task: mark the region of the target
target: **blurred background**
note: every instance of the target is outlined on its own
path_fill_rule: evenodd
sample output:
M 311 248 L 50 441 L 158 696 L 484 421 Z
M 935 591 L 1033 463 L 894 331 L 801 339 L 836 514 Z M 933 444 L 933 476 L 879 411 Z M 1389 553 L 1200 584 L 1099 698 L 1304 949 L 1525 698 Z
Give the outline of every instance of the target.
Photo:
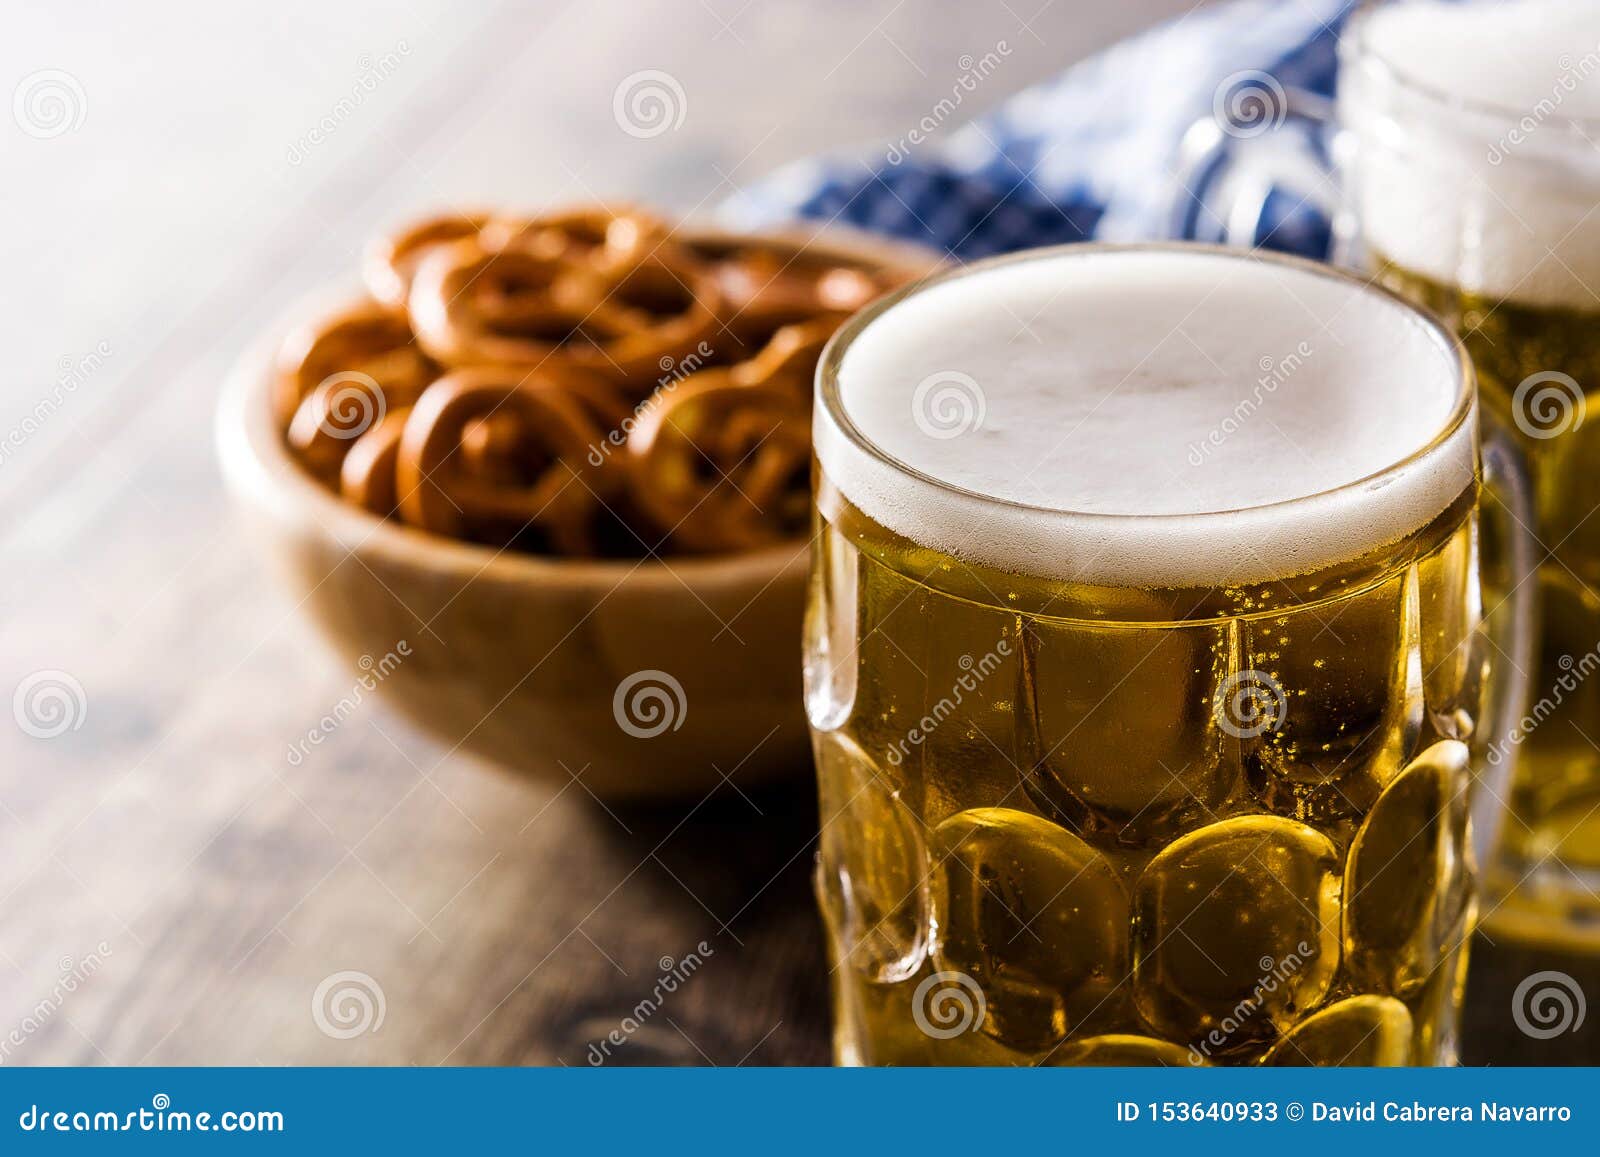
M 939 0 L 613 0 L 482 5 L 282 2 L 268 6 L 57 4 L 11 10 L 0 50 L 0 254 L 0 550 L 0 692 L 43 681 L 56 689 L 62 727 L 0 726 L 0 1064 L 360 1063 L 577 1064 L 685 959 L 697 972 L 607 1063 L 827 1063 L 827 969 L 809 887 L 816 809 L 808 782 L 752 796 L 725 790 L 690 810 L 609 811 L 579 791 L 519 783 L 435 744 L 371 700 L 297 767 L 283 752 L 349 690 L 357 673 L 332 656 L 270 582 L 221 495 L 210 435 L 217 390 L 231 363 L 297 299 L 330 283 L 354 287 L 363 242 L 427 209 L 625 199 L 702 215 L 787 160 L 899 137 L 949 91 L 963 56 L 1009 46 L 1003 65 L 939 133 L 1124 35 L 1191 9 L 1188 1 Z M 682 124 L 650 139 L 625 133 L 612 113 L 618 83 L 645 69 L 670 73 L 685 92 Z M 1479 1039 L 1500 1039 L 1510 1017 L 1492 976 L 1474 987 Z M 342 988 L 365 1012 L 330 1024 L 325 1001 Z M 1522 1039 L 1522 1061 L 1562 1059 Z M 1559 1048 L 1593 1049 L 1591 1026 Z

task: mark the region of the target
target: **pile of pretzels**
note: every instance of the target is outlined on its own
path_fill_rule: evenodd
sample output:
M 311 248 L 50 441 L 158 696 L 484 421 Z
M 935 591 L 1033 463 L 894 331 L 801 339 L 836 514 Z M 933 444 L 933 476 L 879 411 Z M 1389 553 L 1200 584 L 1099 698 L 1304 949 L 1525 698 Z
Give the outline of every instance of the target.
M 578 557 L 641 557 L 665 552 L 709 554 L 753 549 L 804 533 L 807 519 L 812 377 L 821 348 L 844 319 L 902 279 L 880 268 L 812 255 L 803 243 L 753 239 L 697 240 L 647 212 L 595 207 L 531 216 L 472 214 L 425 219 L 369 247 L 363 271 L 369 297 L 288 337 L 279 355 L 273 405 L 291 451 L 309 473 L 352 503 L 426 531 L 502 548 Z

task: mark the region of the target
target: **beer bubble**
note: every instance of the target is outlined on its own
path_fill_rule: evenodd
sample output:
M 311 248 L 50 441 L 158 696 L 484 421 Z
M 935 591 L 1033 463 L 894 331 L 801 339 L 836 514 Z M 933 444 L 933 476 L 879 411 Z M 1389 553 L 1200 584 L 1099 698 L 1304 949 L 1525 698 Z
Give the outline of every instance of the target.
M 1228 734 L 1240 739 L 1255 738 L 1269 731 L 1279 731 L 1283 726 L 1287 711 L 1287 696 L 1278 681 L 1272 675 L 1256 670 L 1246 670 L 1233 673 L 1220 684 L 1213 698 L 1213 714 L 1218 725 Z

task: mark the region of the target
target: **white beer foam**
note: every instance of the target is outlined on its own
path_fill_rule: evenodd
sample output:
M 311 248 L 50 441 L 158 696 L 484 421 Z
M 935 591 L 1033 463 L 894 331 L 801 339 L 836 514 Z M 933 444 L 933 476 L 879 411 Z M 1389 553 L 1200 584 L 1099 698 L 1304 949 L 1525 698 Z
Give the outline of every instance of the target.
M 1373 10 L 1354 24 L 1351 52 L 1340 81 L 1340 117 L 1356 145 L 1349 180 L 1352 202 L 1369 247 L 1414 272 L 1498 299 L 1600 309 L 1600 161 L 1587 120 L 1600 119 L 1600 5 L 1591 0 L 1518 0 L 1466 4 L 1413 0 Z
M 862 440 L 853 439 L 824 404 L 817 406 L 816 447 L 824 473 L 845 497 L 882 525 L 924 546 L 1006 571 L 1110 585 L 1184 586 L 1263 581 L 1310 572 L 1397 540 L 1426 524 L 1472 483 L 1475 464 L 1471 421 L 1395 474 L 1369 485 L 1341 490 L 1427 448 L 1447 426 L 1458 395 L 1457 365 L 1450 344 L 1413 312 L 1389 297 L 1313 269 L 1194 249 L 1068 251 L 989 267 L 920 290 L 871 320 L 845 350 L 837 372 L 839 403 Z M 881 459 L 861 442 L 927 477 L 918 478 Z

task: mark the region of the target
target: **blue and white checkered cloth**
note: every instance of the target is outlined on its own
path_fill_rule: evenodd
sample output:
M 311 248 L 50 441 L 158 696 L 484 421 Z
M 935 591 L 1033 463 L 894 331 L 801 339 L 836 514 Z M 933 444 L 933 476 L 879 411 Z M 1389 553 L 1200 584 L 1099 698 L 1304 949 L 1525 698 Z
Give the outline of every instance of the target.
M 1133 241 L 1175 236 L 1208 240 L 1220 235 L 1220 224 L 1205 204 L 1205 191 L 1191 186 L 1198 199 L 1173 184 L 1180 143 L 1192 123 L 1214 114 L 1233 76 L 1266 74 L 1283 87 L 1329 96 L 1334 88 L 1337 36 L 1354 0 L 1236 0 L 1200 11 L 1127 40 L 1006 101 L 998 111 L 923 145 L 882 145 L 850 157 L 827 157 L 790 164 L 725 203 L 721 214 L 739 227 L 767 226 L 800 218 L 836 221 L 937 247 L 963 260 L 1040 245 L 1085 240 Z M 1267 198 L 1256 240 L 1273 248 L 1324 257 L 1329 243 L 1329 223 L 1301 197 L 1277 191 Z M 1003 65 L 980 82 L 995 84 Z M 1194 210 L 1174 212 L 1175 198 Z

